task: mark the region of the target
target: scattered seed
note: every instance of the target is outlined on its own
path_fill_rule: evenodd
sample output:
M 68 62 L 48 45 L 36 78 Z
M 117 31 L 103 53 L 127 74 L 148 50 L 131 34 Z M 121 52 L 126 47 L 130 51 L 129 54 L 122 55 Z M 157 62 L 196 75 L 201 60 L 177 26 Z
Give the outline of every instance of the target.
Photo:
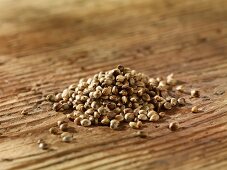
M 159 115 L 158 114 L 154 114 L 150 117 L 150 121 L 153 122 L 157 122 L 159 119 Z
M 143 131 L 138 131 L 134 133 L 135 138 L 136 137 L 145 138 L 147 137 L 147 134 Z
M 161 118 L 162 116 L 162 118 L 166 116 L 165 112 L 161 112 L 159 113 L 158 113 Z
M 195 90 L 191 90 L 191 96 L 194 97 L 200 97 L 200 92 L 201 91 L 197 90 L 193 89 Z
M 68 143 L 72 141 L 74 139 L 70 136 L 64 136 L 62 139 L 62 141 Z
M 179 98 L 177 101 L 179 105 L 185 105 L 186 103 L 185 99 L 183 98 Z
M 67 131 L 68 129 L 68 125 L 65 123 L 64 123 L 59 126 L 59 127 L 61 131 Z
M 191 110 L 193 114 L 194 113 L 198 113 L 199 111 L 199 110 L 198 106 L 193 106 Z
M 54 127 L 51 127 L 49 130 L 50 133 L 56 135 L 58 133 L 58 129 Z
M 169 129 L 173 131 L 177 131 L 175 130 L 179 129 L 179 123 L 177 122 L 171 122 L 169 125 Z
M 180 85 L 176 87 L 176 90 L 180 92 L 184 92 L 184 87 L 181 85 Z
M 47 148 L 48 150 L 48 144 L 47 144 L 43 142 L 40 142 L 42 143 L 38 143 L 40 144 L 38 145 L 40 149 L 46 150 Z
M 28 115 L 28 110 L 22 110 L 21 114 L 24 115 Z
M 168 110 L 172 109 L 172 105 L 168 102 L 167 102 L 165 103 L 164 104 L 164 108 Z

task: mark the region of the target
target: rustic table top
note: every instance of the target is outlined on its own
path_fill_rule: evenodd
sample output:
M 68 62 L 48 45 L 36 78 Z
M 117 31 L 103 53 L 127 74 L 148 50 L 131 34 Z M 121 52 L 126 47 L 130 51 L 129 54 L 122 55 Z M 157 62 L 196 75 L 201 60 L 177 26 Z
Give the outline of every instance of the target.
M 114 169 L 137 169 L 144 170 L 157 169 L 161 170 L 172 169 L 198 169 L 211 170 L 225 169 L 227 165 L 227 53 L 226 49 L 227 41 L 227 0 L 221 0 L 171 0 L 139 0 L 85 0 L 54 0 L 40 0 L 36 1 L 24 0 L 0 0 L 0 151 L 0 169 L 20 170 L 19 169 L 39 170 L 51 169 L 55 170 L 75 169 L 82 170 L 95 169 L 99 170 Z M 186 94 L 187 106 L 168 112 L 168 117 L 163 121 L 156 123 L 146 123 L 143 129 L 149 136 L 143 139 L 131 136 L 136 131 L 126 126 L 122 131 L 114 131 L 106 127 L 95 127 L 87 128 L 75 126 L 75 140 L 71 143 L 62 143 L 58 137 L 49 134 L 48 129 L 56 124 L 56 121 L 65 116 L 51 110 L 51 104 L 44 100 L 44 96 L 53 92 L 59 92 L 72 83 L 77 82 L 79 78 L 91 76 L 99 71 L 111 69 L 119 63 L 155 77 L 174 73 L 177 79 L 183 81 L 186 89 L 197 88 L 201 89 L 201 97 L 191 99 Z M 172 133 L 167 127 L 168 123 L 173 120 L 179 121 L 182 128 L 178 131 Z M 43 151 L 37 147 L 37 141 L 42 138 L 51 145 L 51 150 Z M 190 110 L 193 105 L 198 105 L 203 111 L 194 115 Z M 25 115 L 20 114 L 23 110 L 27 110 L 29 114 Z

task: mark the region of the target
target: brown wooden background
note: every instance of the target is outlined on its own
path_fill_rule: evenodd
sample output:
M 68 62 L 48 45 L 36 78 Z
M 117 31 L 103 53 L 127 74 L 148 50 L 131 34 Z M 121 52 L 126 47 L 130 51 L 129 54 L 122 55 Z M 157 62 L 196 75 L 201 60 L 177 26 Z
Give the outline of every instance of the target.
M 197 169 L 211 170 L 226 169 L 227 165 L 227 53 L 226 49 L 227 41 L 227 0 L 102 0 L 39 0 L 35 1 L 27 0 L 0 0 L 0 7 L 0 164 L 0 170 L 8 169 L 15 170 L 21 169 L 40 170 L 51 169 L 55 170 L 75 169 L 82 170 L 95 169 L 99 170 L 114 169 L 130 170 L 135 169 L 145 170 L 156 169 L 160 170 L 173 169 L 179 170 L 186 169 L 192 170 Z M 150 136 L 145 139 L 137 138 L 130 136 L 135 130 L 126 127 L 120 131 L 114 131 L 106 127 L 94 127 L 88 128 L 76 127 L 75 140 L 70 144 L 62 143 L 59 138 L 48 133 L 48 129 L 56 123 L 63 116 L 51 110 L 51 105 L 43 100 L 44 96 L 52 92 L 58 92 L 81 77 L 88 77 L 102 70 L 108 70 L 119 64 L 122 64 L 152 76 L 165 76 L 172 72 L 176 74 L 177 78 L 185 82 L 186 89 L 200 88 L 202 96 L 198 99 L 190 99 L 186 97 L 188 103 L 185 107 L 169 112 L 169 116 L 165 121 L 153 124 L 148 122 L 144 129 Z M 51 145 L 52 151 L 43 151 L 38 148 L 36 143 L 39 138 L 45 139 Z M 177 120 L 181 123 L 182 129 L 176 132 L 170 132 L 166 126 L 172 120 Z M 194 114 L 190 113 L 191 105 L 197 105 L 204 109 L 202 113 Z M 28 109 L 29 115 L 25 116 L 21 115 L 21 110 Z

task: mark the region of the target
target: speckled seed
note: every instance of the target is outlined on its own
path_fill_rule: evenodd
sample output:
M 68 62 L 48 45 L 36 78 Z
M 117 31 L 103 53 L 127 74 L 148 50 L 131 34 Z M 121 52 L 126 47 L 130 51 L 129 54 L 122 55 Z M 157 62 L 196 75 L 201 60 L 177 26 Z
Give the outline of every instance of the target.
M 138 117 L 139 120 L 143 120 L 144 121 L 148 119 L 146 115 L 144 114 L 139 114 Z
M 126 113 L 124 118 L 125 118 L 126 121 L 129 122 L 133 120 L 134 120 L 134 114 L 132 113 Z
M 57 125 L 59 126 L 64 123 L 66 123 L 66 122 L 62 120 L 58 120 L 60 121 L 57 121 Z
M 200 91 L 198 90 L 193 89 L 192 91 L 191 89 L 191 96 L 194 97 L 199 97 L 200 95 Z
M 138 127 L 136 122 L 129 122 L 129 126 L 132 128 L 137 129 Z
M 46 100 L 51 102 L 55 102 L 56 100 L 56 96 L 53 94 L 49 94 L 48 96 L 47 94 Z
M 63 110 L 68 110 L 70 108 L 68 104 L 66 103 L 65 102 L 62 106 Z
M 42 142 L 40 143 L 38 144 L 40 145 L 38 145 L 40 149 L 46 150 L 47 148 L 48 150 L 48 145 L 46 143 Z
M 62 141 L 68 143 L 72 141 L 74 139 L 70 136 L 64 136 L 62 139 Z
M 172 107 L 170 103 L 169 102 L 165 102 L 164 104 L 164 108 L 170 110 Z
M 110 128 L 113 129 L 118 129 L 120 122 L 118 120 L 114 119 L 110 121 Z
M 178 128 L 179 130 L 179 123 L 177 122 L 171 122 L 169 125 L 169 129 L 173 131 L 177 130 Z
M 142 99 L 145 101 L 150 101 L 151 99 L 149 95 L 145 93 L 145 94 L 142 95 Z
M 58 133 L 58 129 L 54 127 L 51 127 L 49 130 L 50 133 L 56 135 Z
M 66 131 L 68 130 L 68 125 L 66 123 L 62 123 L 64 124 L 61 124 L 59 128 L 61 129 L 59 130 Z
M 197 106 L 193 106 L 191 110 L 193 112 L 191 113 L 195 113 L 199 112 L 199 110 Z
M 80 121 L 81 125 L 85 127 L 87 127 L 91 125 L 91 121 L 88 119 L 84 119 Z
M 159 120 L 159 115 L 157 114 L 153 114 L 150 118 L 151 123 L 152 122 L 155 122 Z
M 125 105 L 128 101 L 128 100 L 126 96 L 122 96 L 122 101 Z
M 69 97 L 69 91 L 70 90 L 66 89 L 64 91 L 63 89 L 62 96 L 63 99 L 68 99 Z
M 116 78 L 117 81 L 120 82 L 124 82 L 125 78 L 123 75 L 118 75 Z
M 146 115 L 148 113 L 144 110 L 139 110 L 139 114 L 143 114 Z
M 102 94 L 106 96 L 111 94 L 111 87 L 105 87 L 104 89 L 103 87 Z
M 174 98 L 172 98 L 171 97 L 170 102 L 172 106 L 176 106 L 177 104 L 177 100 Z
M 179 98 L 177 101 L 179 105 L 185 105 L 185 103 L 186 103 L 184 98 Z

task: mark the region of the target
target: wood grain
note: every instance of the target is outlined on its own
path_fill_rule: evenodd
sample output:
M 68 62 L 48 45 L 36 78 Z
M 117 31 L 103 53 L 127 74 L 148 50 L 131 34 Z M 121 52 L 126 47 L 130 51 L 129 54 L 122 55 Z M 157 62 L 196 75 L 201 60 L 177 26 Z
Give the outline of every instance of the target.
M 226 169 L 227 165 L 227 49 L 227 1 L 223 0 L 188 0 L 184 1 L 178 0 L 139 0 L 94 0 L 64 0 L 40 0 L 36 1 L 22 0 L 0 0 L 0 151 L 0 165 L 2 170 L 25 170 L 52 169 L 57 170 L 74 169 L 83 170 L 96 169 L 100 170 L 113 169 L 125 170 L 132 169 L 148 170 L 153 169 L 190 169 L 213 170 Z M 70 125 L 76 129 L 75 140 L 70 144 L 62 143 L 59 138 L 48 133 L 48 128 L 56 124 L 56 121 L 65 116 L 51 110 L 51 105 L 43 99 L 48 93 L 60 91 L 71 83 L 76 82 L 82 77 L 88 77 L 102 70 L 108 70 L 119 64 L 122 64 L 152 76 L 165 76 L 173 72 L 178 79 L 184 81 L 186 89 L 197 88 L 201 89 L 202 98 L 190 99 L 186 94 L 187 106 L 168 112 L 168 117 L 165 121 L 157 123 L 147 123 L 143 130 L 148 133 L 148 137 L 144 139 L 131 136 L 135 131 L 126 125 L 123 130 L 114 131 L 106 127 L 95 127 L 87 128 Z M 168 123 L 174 119 L 180 122 L 182 129 L 176 132 L 170 132 L 167 127 Z M 41 138 L 45 139 L 51 146 L 51 150 L 45 151 L 38 149 L 36 141 Z M 190 113 L 191 105 L 198 105 L 204 111 L 197 114 Z M 20 113 L 25 109 L 29 110 L 29 115 L 24 116 Z

